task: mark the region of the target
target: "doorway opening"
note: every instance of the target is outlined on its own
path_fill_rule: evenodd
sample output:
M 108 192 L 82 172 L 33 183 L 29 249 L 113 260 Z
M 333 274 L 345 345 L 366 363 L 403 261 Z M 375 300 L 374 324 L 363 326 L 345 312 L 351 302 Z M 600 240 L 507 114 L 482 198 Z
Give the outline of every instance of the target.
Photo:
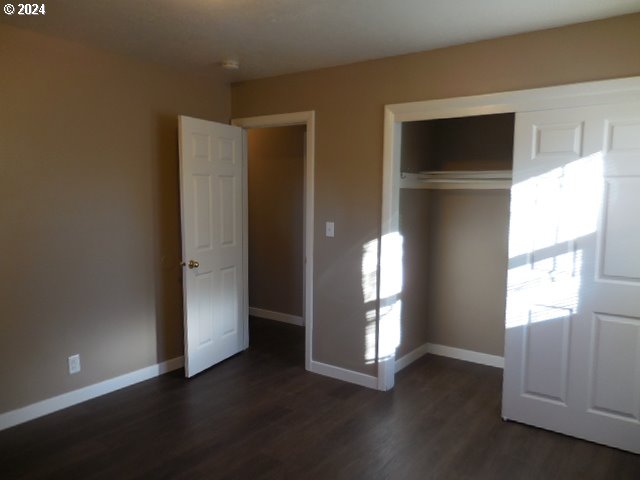
M 306 125 L 292 125 L 288 126 L 253 128 L 247 130 L 248 224 L 248 279 L 250 347 L 292 365 L 304 365 L 304 319 L 303 310 L 304 258 L 304 165 Z
M 275 143 L 270 149 L 272 155 L 284 148 L 284 153 L 293 153 L 288 161 L 295 162 L 298 155 L 298 167 L 301 166 L 301 183 L 298 184 L 299 192 L 278 192 L 276 180 L 265 180 L 259 177 L 255 179 L 253 193 L 250 185 L 247 187 L 251 173 L 245 174 L 245 204 L 251 209 L 249 204 L 254 193 L 258 195 L 254 199 L 260 208 L 252 212 L 244 211 L 245 232 L 248 232 L 249 241 L 245 241 L 245 257 L 249 259 L 248 271 L 252 265 L 250 248 L 259 249 L 257 262 L 253 264 L 254 272 L 248 274 L 252 276 L 252 284 L 247 276 L 245 293 L 246 314 L 280 320 L 283 323 L 275 325 L 286 329 L 286 322 L 304 326 L 304 357 L 305 369 L 311 370 L 313 344 L 313 199 L 314 199 L 314 145 L 315 145 L 315 111 L 232 119 L 232 124 L 250 130 L 244 136 L 248 159 L 252 155 L 252 143 L 255 149 L 259 142 Z M 284 271 L 277 258 L 269 252 L 279 251 L 289 264 L 286 275 L 291 289 L 302 293 L 297 296 L 280 285 L 279 291 L 272 287 L 278 287 Z M 263 322 L 268 320 L 253 320 L 258 334 L 268 338 L 270 334 L 264 334 Z M 287 176 L 290 182 L 300 178 L 300 171 L 284 171 L 282 175 Z M 249 224 L 252 213 L 259 226 L 255 227 L 252 234 Z M 286 245 L 297 244 L 292 255 L 286 255 Z M 263 285 L 264 291 L 257 292 L 253 297 L 250 291 L 253 283 L 254 290 Z M 272 210 L 271 219 L 261 218 L 265 210 Z M 252 247 L 250 247 L 252 235 L 259 237 Z M 277 202 L 268 195 L 281 195 Z M 273 228 L 274 222 L 282 222 L 279 228 Z M 273 171 L 264 170 L 266 176 L 271 176 Z M 274 233 L 279 233 L 286 236 L 280 239 Z M 263 228 L 264 232 L 255 232 L 255 228 Z M 270 168 L 266 158 L 264 168 Z M 287 201 L 294 201 L 295 205 L 287 205 Z M 278 202 L 282 208 L 274 208 Z M 249 300 L 258 302 L 252 306 Z M 249 338 L 249 332 L 246 332 L 245 338 Z M 288 211 L 289 219 L 284 218 Z M 294 140 L 289 143 L 288 137 Z M 262 205 L 262 202 L 273 205 Z M 284 146 L 276 144 L 284 142 Z M 298 200 L 291 200 L 297 196 Z M 251 170 L 251 161 L 248 161 Z

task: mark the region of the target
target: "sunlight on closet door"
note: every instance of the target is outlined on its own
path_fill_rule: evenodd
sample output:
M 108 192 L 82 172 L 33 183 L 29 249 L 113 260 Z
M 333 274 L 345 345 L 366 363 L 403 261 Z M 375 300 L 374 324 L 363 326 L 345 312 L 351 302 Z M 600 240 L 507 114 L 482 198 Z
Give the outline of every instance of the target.
M 505 346 L 502 417 L 635 452 L 640 454 L 640 260 L 640 103 L 629 103 L 526 112 L 517 115 L 514 148 L 514 183 L 512 198 Z
M 589 156 L 515 184 L 512 188 L 511 221 L 509 244 L 510 253 L 508 279 L 506 327 L 511 328 L 527 324 L 556 319 L 559 315 L 564 319 L 577 309 L 582 274 L 583 252 L 576 247 L 576 241 L 596 232 L 602 196 L 603 172 L 601 151 Z M 529 306 L 540 302 L 544 303 L 530 311 Z

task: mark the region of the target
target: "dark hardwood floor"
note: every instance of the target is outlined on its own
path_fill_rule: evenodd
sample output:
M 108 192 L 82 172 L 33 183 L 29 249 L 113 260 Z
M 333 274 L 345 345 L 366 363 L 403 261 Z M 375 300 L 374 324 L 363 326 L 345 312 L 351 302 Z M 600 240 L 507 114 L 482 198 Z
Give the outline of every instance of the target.
M 177 371 L 1 432 L 0 437 L 0 478 L 99 479 L 333 479 L 640 479 L 640 456 L 501 420 L 500 415 L 501 370 L 428 355 L 398 374 L 393 392 L 378 392 L 304 372 L 304 332 L 302 328 L 253 318 L 251 324 L 251 349 L 188 381 Z

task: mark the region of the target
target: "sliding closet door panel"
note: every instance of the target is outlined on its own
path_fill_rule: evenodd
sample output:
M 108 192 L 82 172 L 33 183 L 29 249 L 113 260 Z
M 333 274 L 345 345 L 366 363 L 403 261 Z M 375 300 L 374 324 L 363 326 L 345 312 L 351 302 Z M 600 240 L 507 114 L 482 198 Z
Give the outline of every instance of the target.
M 639 453 L 640 449 L 640 259 L 640 103 L 521 113 L 516 117 L 507 296 L 503 417 Z

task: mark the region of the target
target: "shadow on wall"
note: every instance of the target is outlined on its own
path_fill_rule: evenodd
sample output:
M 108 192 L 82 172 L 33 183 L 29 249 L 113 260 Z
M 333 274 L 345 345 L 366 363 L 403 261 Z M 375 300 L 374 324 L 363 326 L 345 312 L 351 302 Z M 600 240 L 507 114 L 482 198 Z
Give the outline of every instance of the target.
M 150 171 L 153 176 L 150 180 L 153 199 L 153 253 L 155 288 L 155 305 L 157 362 L 183 355 L 183 313 L 181 251 L 181 230 L 180 207 L 178 124 L 177 116 L 168 114 L 159 114 L 152 120 L 155 140 L 152 150 Z

